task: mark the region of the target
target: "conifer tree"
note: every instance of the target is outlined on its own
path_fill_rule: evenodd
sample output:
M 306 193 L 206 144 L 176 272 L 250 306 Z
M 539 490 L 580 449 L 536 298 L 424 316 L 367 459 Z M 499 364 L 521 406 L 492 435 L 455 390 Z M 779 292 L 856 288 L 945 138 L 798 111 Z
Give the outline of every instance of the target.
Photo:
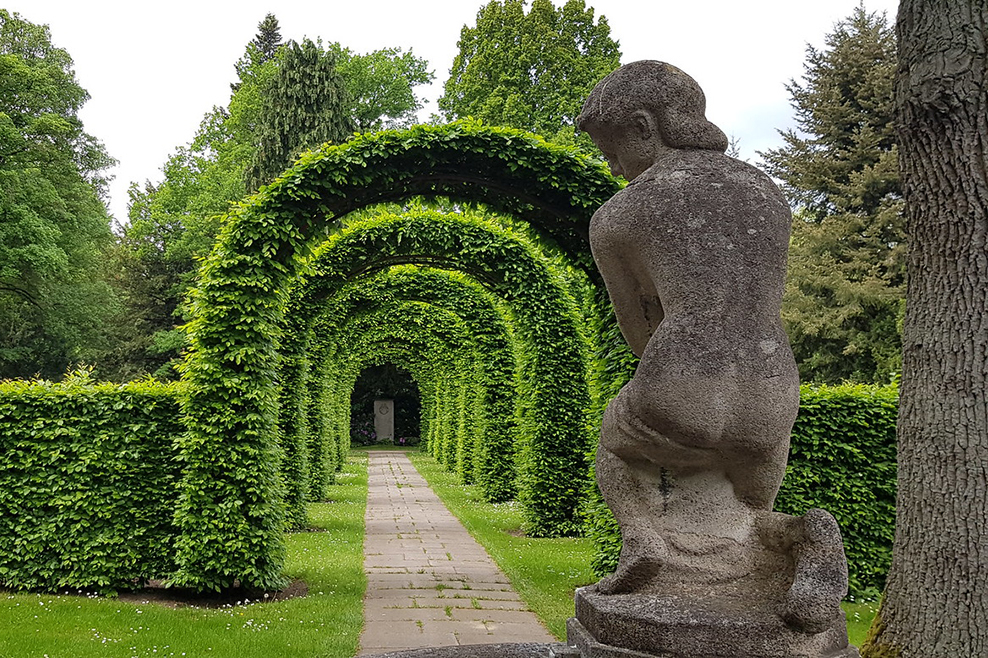
M 238 81 L 231 84 L 232 91 L 236 92 L 244 80 L 256 74 L 259 67 L 274 59 L 282 43 L 279 22 L 273 13 L 268 13 L 258 25 L 258 32 L 252 40 L 248 43 L 245 55 L 234 65 L 238 76 Z
M 248 189 L 255 189 L 269 182 L 289 166 L 301 152 L 326 142 L 337 143 L 344 141 L 353 131 L 355 126 L 349 112 L 349 101 L 343 80 L 337 69 L 338 61 L 336 55 L 305 38 L 301 44 L 290 42 L 280 50 L 276 59 L 276 70 L 261 89 L 262 107 L 260 122 L 258 126 L 258 148 L 247 175 Z
M 785 146 L 761 154 L 769 173 L 780 180 L 796 209 L 783 315 L 803 379 L 821 382 L 858 381 L 888 381 L 901 367 L 901 323 L 905 278 L 905 239 L 892 107 L 892 87 L 895 68 L 895 39 L 884 14 L 869 14 L 860 6 L 827 36 L 824 50 L 808 47 L 803 82 L 792 81 L 789 86 L 799 131 L 782 131 Z

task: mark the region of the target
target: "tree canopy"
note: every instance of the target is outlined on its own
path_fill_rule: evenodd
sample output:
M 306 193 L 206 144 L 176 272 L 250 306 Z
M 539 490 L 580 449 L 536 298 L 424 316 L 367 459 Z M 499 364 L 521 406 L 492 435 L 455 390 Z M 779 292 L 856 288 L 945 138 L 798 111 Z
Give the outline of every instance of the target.
M 365 132 L 389 128 L 408 128 L 416 121 L 416 113 L 422 106 L 422 100 L 416 95 L 414 87 L 430 83 L 434 77 L 426 61 L 415 56 L 411 51 L 405 52 L 399 48 L 386 48 L 363 54 L 358 54 L 333 42 L 328 47 L 328 51 L 336 54 L 339 63 L 338 68 L 346 89 L 350 106 L 350 116 L 356 131 Z
M 85 131 L 77 112 L 90 96 L 75 80 L 70 54 L 52 44 L 48 27 L 28 23 L 17 14 L 0 9 L 0 379 L 35 375 L 58 376 L 74 361 L 92 357 L 101 342 L 101 320 L 115 304 L 100 272 L 102 255 L 112 240 L 104 199 L 106 178 L 104 172 L 113 162 L 101 144 Z
M 586 97 L 597 82 L 620 65 L 619 44 L 611 38 L 608 22 L 604 16 L 595 21 L 593 8 L 587 8 L 583 0 L 570 0 L 557 9 L 550 0 L 534 0 L 530 10 L 525 12 L 525 0 L 493 0 L 479 10 L 475 27 L 463 26 L 458 44 L 459 49 L 438 104 L 443 117 L 450 120 L 471 116 L 492 124 L 515 127 L 540 134 L 547 138 L 592 148 L 592 144 L 586 136 L 575 137 L 574 123 Z

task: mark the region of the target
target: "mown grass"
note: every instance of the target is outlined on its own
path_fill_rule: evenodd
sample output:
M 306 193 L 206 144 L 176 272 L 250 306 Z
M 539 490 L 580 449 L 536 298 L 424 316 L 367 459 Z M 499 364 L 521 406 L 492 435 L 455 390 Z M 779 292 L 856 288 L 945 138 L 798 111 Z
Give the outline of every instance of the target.
M 877 613 L 879 602 L 876 601 L 865 602 L 843 603 L 842 605 L 845 611 L 847 618 L 848 633 L 851 644 L 855 646 L 860 647 L 864 641 L 874 618 Z
M 415 466 L 439 497 L 504 571 L 521 596 L 558 639 L 565 639 L 565 620 L 574 615 L 573 596 L 576 588 L 596 581 L 589 567 L 593 550 L 590 540 L 581 538 L 549 539 L 533 539 L 520 536 L 522 524 L 521 509 L 513 503 L 495 504 L 484 502 L 477 487 L 460 485 L 455 474 L 446 471 L 430 456 L 421 452 L 410 451 L 408 455 Z M 852 644 L 860 646 L 877 611 L 877 602 L 843 603 L 847 617 L 849 637 Z
M 309 596 L 273 603 L 258 603 L 214 609 L 200 608 L 168 608 L 158 604 L 132 604 L 113 599 L 47 595 L 0 593 L 0 658 L 72 658 L 163 657 L 270 658 L 308 656 L 351 658 L 356 653 L 363 620 L 362 599 L 366 586 L 362 556 L 367 484 L 366 454 L 355 454 L 330 491 L 330 502 L 310 506 L 310 524 L 321 531 L 288 535 L 287 576 L 307 582 Z

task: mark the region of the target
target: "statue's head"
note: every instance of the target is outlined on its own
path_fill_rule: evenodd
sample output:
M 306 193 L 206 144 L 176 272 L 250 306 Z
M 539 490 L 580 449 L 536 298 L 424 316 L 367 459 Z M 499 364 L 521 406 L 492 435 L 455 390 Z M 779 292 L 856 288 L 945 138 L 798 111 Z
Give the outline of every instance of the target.
M 698 84 L 688 75 L 674 66 L 654 60 L 642 60 L 622 66 L 599 82 L 588 97 L 577 120 L 577 127 L 587 133 L 604 153 L 615 175 L 623 175 L 630 181 L 653 164 L 662 151 L 670 149 L 698 149 L 724 151 L 729 147 L 726 135 L 705 118 L 705 97 Z

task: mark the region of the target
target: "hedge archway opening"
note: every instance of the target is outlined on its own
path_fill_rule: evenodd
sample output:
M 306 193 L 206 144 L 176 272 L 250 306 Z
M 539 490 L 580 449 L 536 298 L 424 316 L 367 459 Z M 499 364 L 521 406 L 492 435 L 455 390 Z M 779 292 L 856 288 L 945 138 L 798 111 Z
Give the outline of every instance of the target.
M 357 264 L 364 273 L 399 262 L 440 264 L 467 273 L 507 302 L 516 321 L 517 333 L 524 343 L 523 362 L 518 374 L 525 403 L 520 419 L 521 433 L 518 487 L 529 533 L 541 537 L 575 532 L 579 524 L 578 507 L 582 486 L 587 480 L 587 449 L 591 440 L 585 415 L 591 401 L 587 378 L 589 349 L 576 301 L 570 296 L 565 284 L 539 256 L 536 247 L 477 215 L 447 215 L 423 209 L 400 215 L 386 214 L 346 229 L 330 239 L 313 259 L 311 275 L 290 314 L 303 333 L 289 341 L 298 349 L 307 349 L 313 331 L 325 332 L 326 319 L 321 326 L 305 317 L 319 308 L 323 317 L 346 317 L 348 310 L 324 312 L 322 301 L 346 282 Z M 381 285 L 375 294 L 383 297 L 393 293 Z M 497 456 L 504 463 L 511 456 Z M 304 376 L 296 385 L 306 385 Z
M 482 356 L 484 393 L 478 404 L 485 417 L 478 431 L 478 443 L 466 443 L 466 452 L 458 451 L 456 460 L 458 472 L 462 482 L 478 482 L 488 500 L 506 500 L 514 494 L 514 451 L 516 429 L 514 419 L 517 404 L 515 387 L 516 363 L 514 351 L 512 320 L 500 302 L 482 286 L 461 273 L 413 266 L 398 266 L 350 281 L 341 286 L 321 311 L 323 319 L 310 323 L 318 340 L 310 350 L 309 360 L 323 362 L 330 358 L 330 348 L 338 330 L 335 325 L 359 311 L 399 300 L 426 303 L 457 314 L 465 323 Z M 312 390 L 309 376 L 294 378 L 304 390 Z M 293 342 L 300 348 L 313 341 L 302 338 Z

